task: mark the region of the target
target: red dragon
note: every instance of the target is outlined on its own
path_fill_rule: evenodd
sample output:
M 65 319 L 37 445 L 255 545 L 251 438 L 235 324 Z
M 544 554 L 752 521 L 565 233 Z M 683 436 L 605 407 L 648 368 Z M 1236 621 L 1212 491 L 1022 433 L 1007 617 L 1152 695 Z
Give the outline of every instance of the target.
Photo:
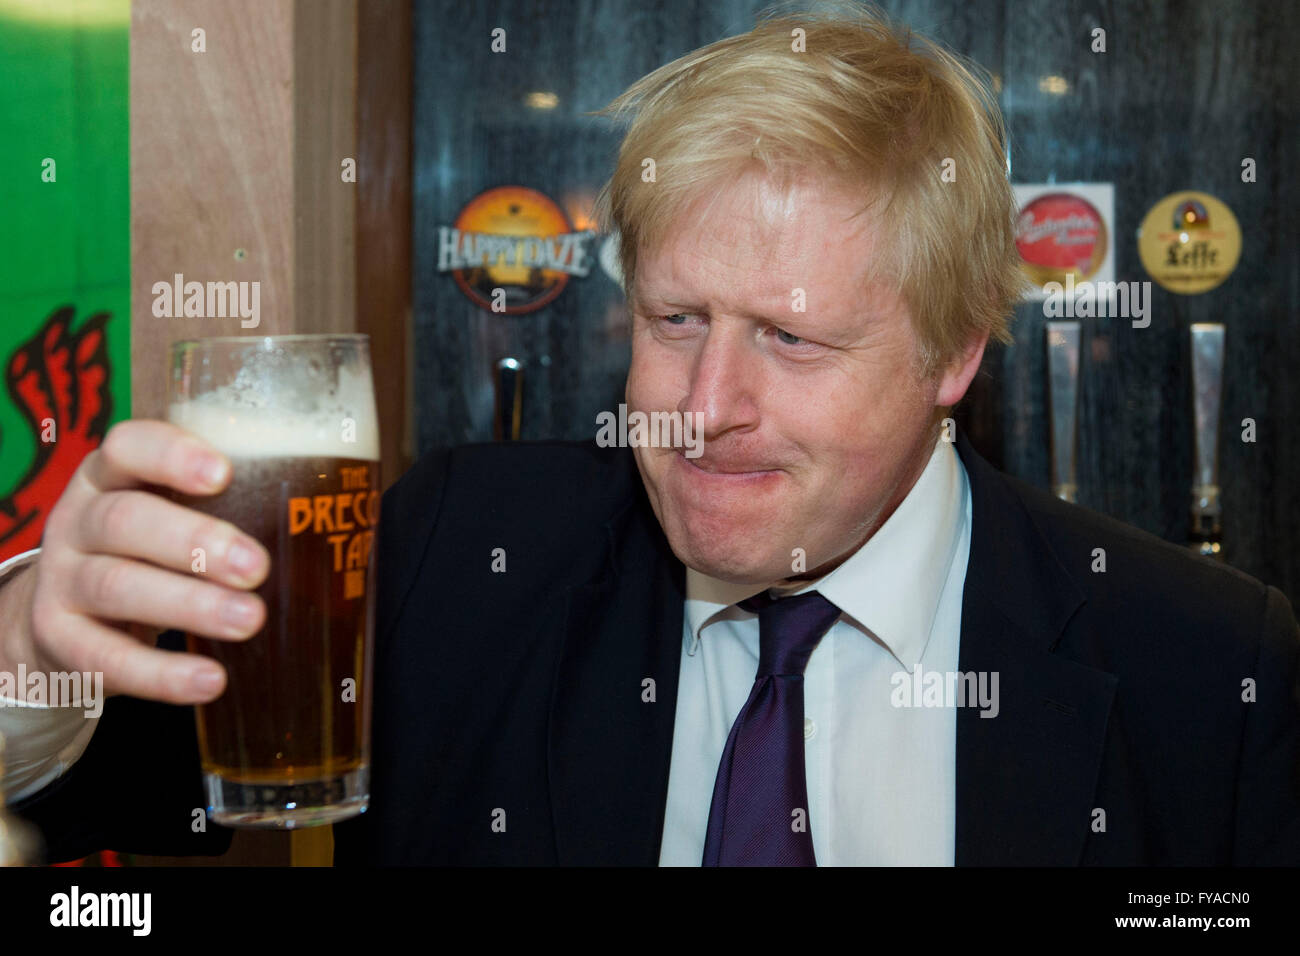
M 68 332 L 75 312 L 72 306 L 58 307 L 35 334 L 13 352 L 6 363 L 5 378 L 10 396 L 26 420 L 36 444 L 35 458 L 10 494 L 0 498 L 0 560 L 39 546 L 45 519 L 85 455 L 99 445 L 105 435 L 112 412 L 105 329 L 109 314 L 103 311 L 90 316 L 75 333 Z M 0 434 L 0 451 L 7 456 L 17 453 L 8 447 Z
M 68 333 L 75 311 L 70 305 L 54 310 L 41 328 L 9 357 L 4 370 L 8 392 L 26 420 L 36 444 L 35 459 L 9 495 L 0 498 L 0 560 L 39 546 L 45 519 L 84 456 L 100 444 L 106 432 L 112 409 L 104 326 L 110 315 L 105 312 L 93 314 L 76 333 Z M 121 866 L 116 852 L 104 851 L 98 855 L 99 866 Z M 0 437 L 0 451 L 7 455 L 15 454 Z M 72 861 L 55 866 L 82 866 L 87 861 Z

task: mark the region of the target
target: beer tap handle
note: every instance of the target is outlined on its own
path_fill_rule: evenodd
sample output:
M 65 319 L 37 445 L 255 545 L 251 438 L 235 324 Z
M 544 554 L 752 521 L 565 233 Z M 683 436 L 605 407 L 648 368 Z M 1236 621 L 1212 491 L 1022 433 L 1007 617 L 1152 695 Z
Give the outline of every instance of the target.
M 1065 501 L 1075 502 L 1077 498 L 1076 446 L 1080 335 L 1080 322 L 1072 320 L 1047 322 L 1047 360 L 1049 376 L 1049 415 L 1052 480 L 1052 492 Z
M 1191 328 L 1194 423 L 1194 473 L 1192 486 L 1190 546 L 1201 555 L 1222 560 L 1222 513 L 1218 469 L 1218 447 L 1224 355 L 1225 327 L 1222 323 L 1194 323 Z
M 495 404 L 494 419 L 494 438 L 499 441 L 519 441 L 521 433 L 523 364 L 514 358 L 507 357 L 497 360 L 494 377 Z

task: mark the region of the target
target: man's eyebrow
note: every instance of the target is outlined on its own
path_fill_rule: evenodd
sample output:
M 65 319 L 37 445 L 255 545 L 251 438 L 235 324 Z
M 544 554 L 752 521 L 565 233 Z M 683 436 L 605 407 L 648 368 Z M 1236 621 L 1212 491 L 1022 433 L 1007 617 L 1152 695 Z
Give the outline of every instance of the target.
M 707 308 L 705 304 L 695 300 L 691 297 L 671 294 L 657 290 L 648 290 L 646 291 L 635 291 L 630 298 L 634 307 L 650 304 L 667 308 L 675 308 L 683 310 L 699 310 Z
M 665 314 L 688 313 L 708 314 L 711 310 L 709 304 L 684 296 L 651 291 L 633 296 L 631 307 L 635 310 L 644 310 L 650 307 Z M 801 326 L 810 335 L 814 335 L 814 330 L 806 328 L 809 317 L 816 318 L 812 311 L 796 312 L 789 307 L 789 302 L 778 306 L 774 301 L 773 306 L 765 310 L 743 309 L 736 312 L 743 318 L 783 328 L 790 326 Z M 819 314 L 827 321 L 818 330 L 832 338 L 838 338 L 849 332 L 848 326 L 853 325 L 851 316 L 847 314 L 823 312 Z

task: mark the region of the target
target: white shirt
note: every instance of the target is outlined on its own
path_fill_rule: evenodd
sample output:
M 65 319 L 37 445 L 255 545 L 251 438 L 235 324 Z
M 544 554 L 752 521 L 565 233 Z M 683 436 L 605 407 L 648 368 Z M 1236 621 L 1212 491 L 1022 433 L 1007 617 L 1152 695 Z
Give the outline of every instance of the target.
M 956 710 L 951 707 L 893 707 L 893 690 L 919 664 L 922 672 L 957 672 L 962 597 L 970 546 L 971 504 L 968 478 L 953 445 L 940 438 L 924 471 L 896 510 L 863 546 L 828 575 L 780 593 L 787 596 L 815 589 L 844 612 L 811 653 L 805 675 L 805 754 L 809 826 L 818 865 L 954 865 Z M 753 686 L 759 658 L 758 617 L 733 605 L 754 593 L 754 587 L 723 582 L 688 568 L 682 654 L 660 865 L 700 866 L 714 786 L 726 739 Z

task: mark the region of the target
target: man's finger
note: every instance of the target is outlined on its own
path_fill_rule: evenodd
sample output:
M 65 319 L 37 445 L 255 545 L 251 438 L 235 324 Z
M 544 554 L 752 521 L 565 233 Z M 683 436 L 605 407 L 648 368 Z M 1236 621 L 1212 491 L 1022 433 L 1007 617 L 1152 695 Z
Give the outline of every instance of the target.
M 172 652 L 145 646 L 131 637 L 83 615 L 64 613 L 59 624 L 60 659 L 68 670 L 103 674 L 105 694 L 120 693 L 177 704 L 206 703 L 218 697 L 225 690 L 226 676 L 224 668 L 215 661 L 197 654 Z
M 118 555 L 137 559 L 237 588 L 249 588 L 258 586 L 269 572 L 270 556 L 261 544 L 228 522 L 190 509 L 145 491 L 122 490 L 96 496 L 86 506 L 75 534 L 79 551 L 90 554 Z
M 264 603 L 255 595 L 123 558 L 106 555 L 87 555 L 76 564 L 75 579 L 69 582 L 63 605 L 70 610 L 105 620 L 130 620 L 165 629 L 173 628 L 221 640 L 242 640 L 257 632 L 265 622 Z
M 127 420 L 112 427 L 99 447 L 88 455 L 79 471 L 95 490 L 102 492 L 134 487 L 147 483 L 170 488 L 188 494 L 214 494 L 229 482 L 231 473 L 230 461 L 211 445 L 170 423 L 150 420 Z

